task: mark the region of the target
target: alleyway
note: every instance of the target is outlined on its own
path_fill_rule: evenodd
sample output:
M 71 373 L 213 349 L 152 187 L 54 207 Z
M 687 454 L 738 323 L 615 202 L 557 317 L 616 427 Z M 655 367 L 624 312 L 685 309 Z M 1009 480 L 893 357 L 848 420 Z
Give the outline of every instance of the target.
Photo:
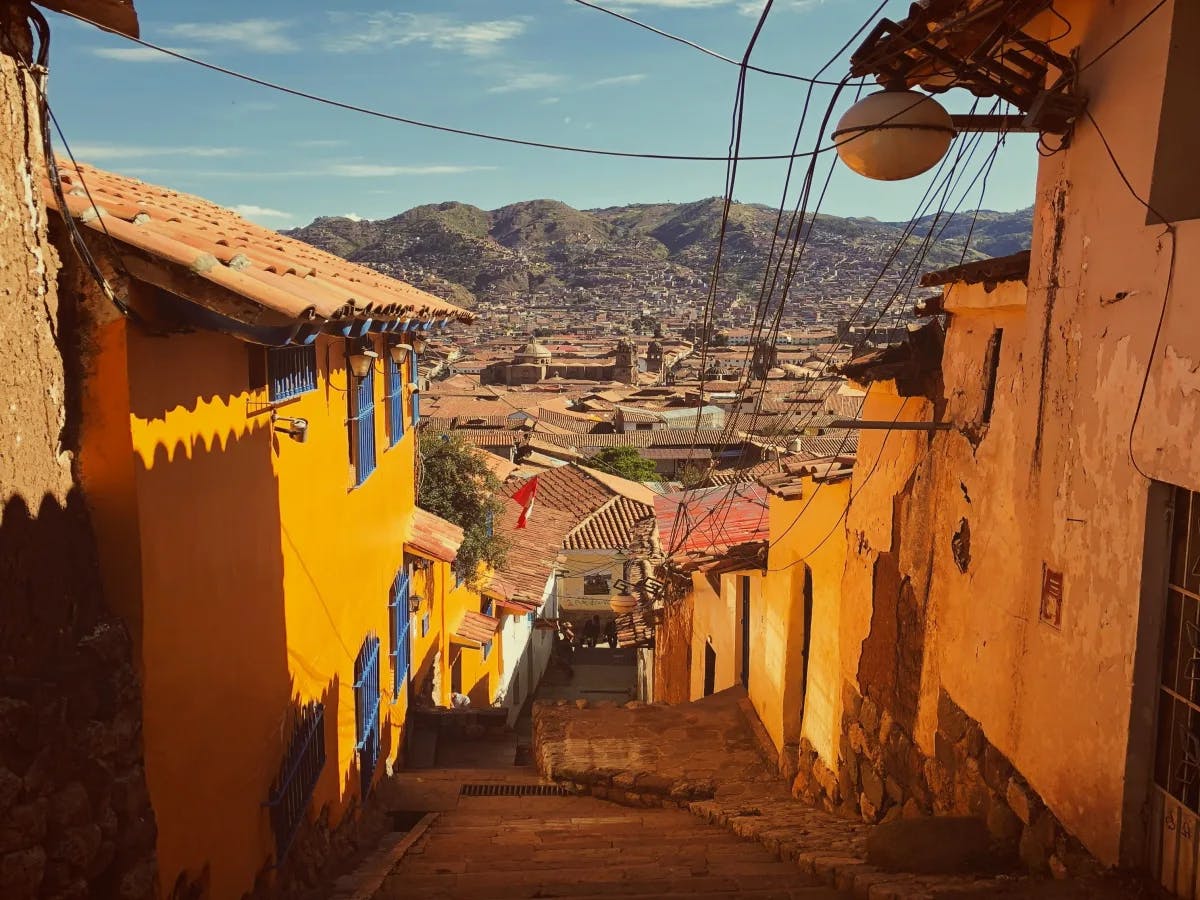
M 452 810 L 444 811 L 401 860 L 375 896 L 380 900 L 411 898 L 524 898 L 571 897 L 580 900 L 605 897 L 648 898 L 672 897 L 831 900 L 850 896 L 820 885 L 761 848 L 679 810 L 633 809 L 588 797 L 561 796 L 461 797 Z

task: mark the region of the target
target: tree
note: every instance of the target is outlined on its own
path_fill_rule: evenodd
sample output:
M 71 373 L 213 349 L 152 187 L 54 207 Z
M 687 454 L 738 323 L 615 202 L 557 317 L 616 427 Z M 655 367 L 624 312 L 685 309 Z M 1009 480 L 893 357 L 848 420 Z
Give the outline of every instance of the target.
M 652 462 L 641 457 L 634 447 L 626 446 L 604 448 L 589 460 L 588 465 L 605 472 L 638 482 L 661 480 Z
M 500 482 L 488 467 L 475 447 L 455 435 L 423 432 L 420 440 L 421 474 L 417 501 L 420 507 L 463 528 L 464 538 L 454 565 L 457 576 L 475 587 L 483 564 L 497 570 L 505 564 L 509 542 L 493 532 L 493 521 L 504 510 Z

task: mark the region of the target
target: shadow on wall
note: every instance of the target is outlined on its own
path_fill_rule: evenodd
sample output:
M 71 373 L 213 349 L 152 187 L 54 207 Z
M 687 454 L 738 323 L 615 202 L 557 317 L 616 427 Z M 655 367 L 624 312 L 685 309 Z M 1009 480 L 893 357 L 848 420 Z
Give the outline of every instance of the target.
M 0 897 L 32 897 L 48 887 L 47 855 L 60 858 L 52 875 L 66 883 L 86 882 L 93 896 L 152 897 L 155 883 L 155 821 L 147 793 L 143 766 L 140 694 L 127 632 L 120 621 L 105 612 L 90 524 L 81 493 L 72 489 L 64 507 L 47 495 L 34 514 L 23 497 L 8 497 L 0 517 L 0 584 L 4 584 L 0 640 L 0 773 L 5 774 L 5 828 L 6 865 L 0 871 Z
M 159 857 L 165 887 L 185 872 L 189 881 L 208 880 L 211 896 L 240 896 L 269 861 L 274 843 L 265 803 L 280 764 L 292 712 L 293 686 L 288 663 L 278 484 L 273 471 L 270 429 L 227 434 L 223 441 L 195 442 L 188 453 L 172 453 L 164 442 L 154 447 L 152 460 L 136 456 L 135 477 L 142 548 L 144 700 L 147 775 L 160 826 Z M 180 398 L 200 396 L 187 382 L 208 383 L 212 365 L 192 371 L 171 363 L 158 369 L 172 374 L 147 389 L 162 406 L 175 407 L 166 385 Z M 148 384 L 157 380 L 135 368 L 131 383 Z M 158 354 L 171 352 L 167 342 L 158 342 Z

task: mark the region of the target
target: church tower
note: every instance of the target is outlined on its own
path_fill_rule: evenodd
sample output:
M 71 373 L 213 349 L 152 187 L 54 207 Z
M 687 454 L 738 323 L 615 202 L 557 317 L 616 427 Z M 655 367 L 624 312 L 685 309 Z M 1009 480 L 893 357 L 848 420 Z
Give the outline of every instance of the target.
M 615 362 L 613 374 L 613 380 L 625 384 L 636 384 L 638 370 L 636 345 L 631 340 L 623 339 L 617 343 L 615 353 Z

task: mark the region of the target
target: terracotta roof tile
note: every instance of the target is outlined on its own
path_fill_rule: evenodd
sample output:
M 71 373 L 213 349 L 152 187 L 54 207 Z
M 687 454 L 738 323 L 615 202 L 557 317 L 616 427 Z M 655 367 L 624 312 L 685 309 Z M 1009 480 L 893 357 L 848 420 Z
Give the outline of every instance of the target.
M 591 514 L 606 503 L 614 496 L 614 492 L 578 466 L 566 465 L 546 472 L 538 476 L 537 504 L 570 514 L 577 521 Z M 509 482 L 510 494 L 524 485 L 524 481 Z
M 464 533 L 462 528 L 423 509 L 415 508 L 410 524 L 410 532 L 406 545 L 420 552 L 446 562 L 453 562 L 463 541 Z
M 519 503 L 506 498 L 503 509 L 495 524 L 495 533 L 505 538 L 509 545 L 506 562 L 500 571 L 493 573 L 485 592 L 508 598 L 523 598 L 540 604 L 543 591 L 562 549 L 565 536 L 578 521 L 574 516 L 541 503 L 536 504 L 523 529 L 514 527 L 522 509 Z
M 638 523 L 654 515 L 654 508 L 620 496 L 615 496 L 599 509 L 589 515 L 566 537 L 565 546 L 570 549 L 621 549 L 630 547 L 637 536 Z
M 456 627 L 454 634 L 457 639 L 476 645 L 482 645 L 492 640 L 497 632 L 500 623 L 498 619 L 478 612 L 466 611 Z
M 107 234 L 134 256 L 148 256 L 177 270 L 169 282 L 156 285 L 248 326 L 280 326 L 300 320 L 319 326 L 325 321 L 394 322 L 409 320 L 472 320 L 472 314 L 409 285 L 247 221 L 233 211 L 199 198 L 87 166 L 58 163 L 69 214 L 87 229 Z M 154 273 L 145 266 L 135 266 L 136 276 L 153 284 Z M 52 208 L 57 208 L 55 194 L 46 184 L 46 195 Z

